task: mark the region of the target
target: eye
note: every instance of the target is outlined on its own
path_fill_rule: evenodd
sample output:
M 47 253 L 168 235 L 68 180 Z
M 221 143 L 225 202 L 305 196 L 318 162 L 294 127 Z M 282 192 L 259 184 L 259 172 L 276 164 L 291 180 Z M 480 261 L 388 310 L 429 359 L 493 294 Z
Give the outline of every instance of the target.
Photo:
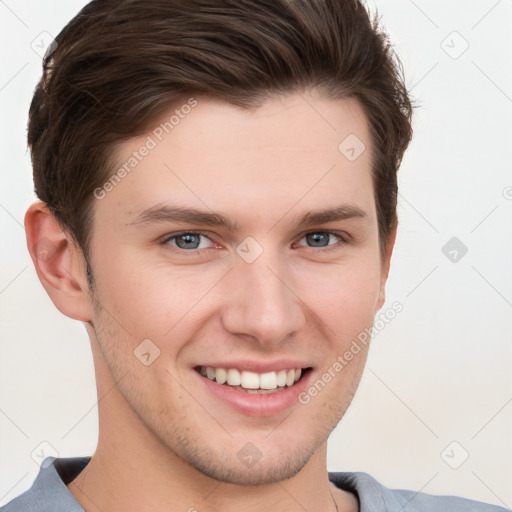
M 189 251 L 204 249 L 209 247 L 213 242 L 205 235 L 201 233 L 197 232 L 181 232 L 183 233 L 174 234 L 166 238 L 163 243 L 177 248 L 182 250 Z
M 306 244 L 299 243 L 299 245 L 303 246 L 305 245 L 309 247 L 329 247 L 335 244 L 340 241 L 345 241 L 341 235 L 332 232 L 326 231 L 319 231 L 315 232 L 311 232 L 303 236 L 301 240 L 305 240 Z

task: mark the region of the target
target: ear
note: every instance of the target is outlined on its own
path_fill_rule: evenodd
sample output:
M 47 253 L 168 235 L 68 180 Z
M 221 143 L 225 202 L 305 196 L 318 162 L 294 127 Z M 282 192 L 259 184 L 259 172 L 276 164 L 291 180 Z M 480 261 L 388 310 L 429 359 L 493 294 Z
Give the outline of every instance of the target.
M 392 227 L 389 236 L 384 255 L 382 256 L 381 263 L 381 274 L 380 293 L 378 302 L 377 306 L 377 310 L 381 309 L 385 301 L 385 287 L 389 273 L 391 258 L 393 250 L 395 243 L 397 231 L 397 222 L 395 222 Z
M 69 235 L 61 227 L 44 202 L 37 201 L 28 208 L 25 217 L 25 225 L 27 245 L 39 279 L 56 307 L 65 315 L 71 318 L 86 322 L 90 320 L 92 311 L 89 298 L 89 289 L 86 276 L 87 266 L 82 252 Z

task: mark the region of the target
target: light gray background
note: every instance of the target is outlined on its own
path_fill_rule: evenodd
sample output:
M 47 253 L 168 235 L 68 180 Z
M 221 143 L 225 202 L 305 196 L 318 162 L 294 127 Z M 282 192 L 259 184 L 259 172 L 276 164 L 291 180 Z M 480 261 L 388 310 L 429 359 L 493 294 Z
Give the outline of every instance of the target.
M 512 1 L 380 0 L 369 4 L 377 7 L 403 61 L 409 86 L 420 107 L 415 114 L 415 138 L 400 170 L 399 231 L 384 310 L 397 300 L 405 309 L 374 338 L 365 374 L 353 404 L 331 437 L 328 462 L 330 470 L 362 470 L 370 473 L 388 486 L 464 496 L 512 507 L 512 337 L 512 232 L 511 114 L 512 110 Z M 42 64 L 36 46 L 58 32 L 86 2 L 75 0 L 44 2 L 0 0 L 0 37 L 3 50 L 0 80 L 1 136 L 2 151 L 1 168 L 0 222 L 2 244 L 0 274 L 1 337 L 0 464 L 0 503 L 5 503 L 30 486 L 39 468 L 30 455 L 35 450 L 50 454 L 54 448 L 62 456 L 90 455 L 94 450 L 98 431 L 93 368 L 84 326 L 61 315 L 50 302 L 38 280 L 26 250 L 23 223 L 24 212 L 33 199 L 30 162 L 25 140 L 26 113 Z M 469 248 L 467 254 L 454 263 L 440 250 L 454 235 Z

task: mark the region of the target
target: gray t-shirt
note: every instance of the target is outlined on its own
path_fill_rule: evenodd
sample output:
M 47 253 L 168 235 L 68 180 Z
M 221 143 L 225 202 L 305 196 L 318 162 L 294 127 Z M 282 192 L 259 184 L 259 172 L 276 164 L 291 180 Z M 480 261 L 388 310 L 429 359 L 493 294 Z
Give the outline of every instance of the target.
M 508 512 L 504 508 L 479 502 L 452 496 L 439 496 L 406 490 L 392 490 L 385 487 L 368 474 L 361 472 L 337 472 L 329 474 L 330 481 L 340 488 L 353 493 L 357 496 L 360 507 L 360 512 Z M 57 459 L 49 457 L 43 463 L 40 471 L 31 488 L 4 506 L 0 508 L 0 512 L 85 512 L 67 488 L 66 484 L 74 480 L 87 464 L 91 458 L 61 458 Z

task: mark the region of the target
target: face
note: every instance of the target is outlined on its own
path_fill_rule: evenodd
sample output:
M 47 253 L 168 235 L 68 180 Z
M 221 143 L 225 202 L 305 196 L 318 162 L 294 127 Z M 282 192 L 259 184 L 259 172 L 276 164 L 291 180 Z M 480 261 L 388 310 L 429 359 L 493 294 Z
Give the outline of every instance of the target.
M 322 446 L 345 412 L 358 385 L 366 357 L 365 347 L 347 364 L 338 363 L 359 333 L 370 327 L 381 302 L 387 262 L 380 257 L 377 219 L 371 174 L 369 130 L 363 113 L 356 100 L 329 100 L 310 92 L 269 100 L 257 109 L 245 110 L 211 99 L 198 98 L 167 134 L 161 127 L 174 110 L 161 118 L 146 135 L 123 143 L 117 153 L 117 170 L 128 162 L 129 171 L 97 193 L 91 249 L 96 304 L 90 329 L 92 343 L 105 362 L 106 378 L 118 383 L 122 401 L 117 407 L 130 407 L 140 428 L 163 448 L 205 474 L 225 482 L 260 485 L 294 476 Z

